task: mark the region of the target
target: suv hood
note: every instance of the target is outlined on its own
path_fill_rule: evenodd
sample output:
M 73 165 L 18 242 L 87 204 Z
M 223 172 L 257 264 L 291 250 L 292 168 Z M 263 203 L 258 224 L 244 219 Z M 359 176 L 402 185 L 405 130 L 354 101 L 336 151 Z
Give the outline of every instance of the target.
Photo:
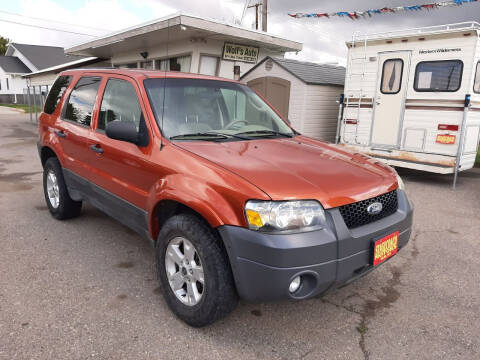
M 324 208 L 332 208 L 374 197 L 393 190 L 398 187 L 394 171 L 383 164 L 359 154 L 352 154 L 321 142 L 301 136 L 293 138 L 263 139 L 247 141 L 215 142 L 175 142 L 177 146 L 200 156 L 242 177 L 258 187 L 274 200 L 305 199 L 315 199 L 321 202 Z

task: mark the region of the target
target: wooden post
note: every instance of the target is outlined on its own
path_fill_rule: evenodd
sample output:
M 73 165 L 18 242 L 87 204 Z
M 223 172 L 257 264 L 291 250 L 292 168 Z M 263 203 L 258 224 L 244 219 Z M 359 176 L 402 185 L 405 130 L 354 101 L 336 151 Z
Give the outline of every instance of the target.
M 267 32 L 267 8 L 268 0 L 263 0 L 262 9 L 262 31 Z
M 258 3 L 253 5 L 248 6 L 248 8 L 252 8 L 255 7 L 255 29 L 258 30 L 259 20 L 259 16 L 258 9 L 261 4 L 262 3 Z

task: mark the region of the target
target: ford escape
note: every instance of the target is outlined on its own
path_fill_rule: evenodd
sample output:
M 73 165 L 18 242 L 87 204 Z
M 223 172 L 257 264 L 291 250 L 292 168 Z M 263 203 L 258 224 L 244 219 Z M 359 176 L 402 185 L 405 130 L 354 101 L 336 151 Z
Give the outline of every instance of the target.
M 44 171 L 43 183 L 46 202 L 53 217 L 60 220 L 80 215 L 83 200 L 87 201 L 140 234 L 154 245 L 157 271 L 163 294 L 171 310 L 181 319 L 193 326 L 205 326 L 223 317 L 233 310 L 239 298 L 256 302 L 310 298 L 345 284 L 367 273 L 393 256 L 408 243 L 411 231 L 413 210 L 404 190 L 402 181 L 393 169 L 377 161 L 301 135 L 264 100 L 247 86 L 235 81 L 191 74 L 140 70 L 91 69 L 66 71 L 60 74 L 49 93 L 39 123 L 39 152 Z

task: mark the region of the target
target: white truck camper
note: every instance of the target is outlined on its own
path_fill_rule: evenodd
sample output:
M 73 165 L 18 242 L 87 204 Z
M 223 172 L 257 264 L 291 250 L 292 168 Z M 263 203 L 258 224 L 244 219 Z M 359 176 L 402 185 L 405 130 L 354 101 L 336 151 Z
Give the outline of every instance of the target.
M 348 58 L 344 96 L 341 100 L 336 142 L 344 147 L 379 159 L 392 166 L 409 168 L 443 174 L 454 174 L 454 188 L 458 172 L 473 168 L 478 149 L 480 133 L 480 23 L 470 22 L 378 34 L 362 35 L 354 34 L 352 41 L 347 42 Z

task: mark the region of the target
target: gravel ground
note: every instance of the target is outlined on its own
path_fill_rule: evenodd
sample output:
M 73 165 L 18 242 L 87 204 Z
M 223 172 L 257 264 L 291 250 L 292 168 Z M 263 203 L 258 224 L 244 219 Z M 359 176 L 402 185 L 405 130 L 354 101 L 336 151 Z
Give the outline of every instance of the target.
M 452 176 L 443 176 L 411 171 L 402 171 L 410 198 L 416 207 L 414 233 L 409 245 L 384 266 L 354 283 L 320 298 L 306 301 L 265 304 L 242 303 L 228 318 L 204 329 L 193 329 L 176 319 L 168 309 L 159 291 L 153 269 L 153 253 L 149 244 L 127 228 L 87 204 L 80 218 L 63 222 L 56 221 L 49 215 L 42 193 L 41 168 L 36 149 L 36 127 L 28 123 L 28 117 L 17 112 L 0 109 L 0 352 L 0 359 L 226 359 L 478 359 L 480 355 L 480 244 L 477 237 L 480 232 L 480 168 L 460 174 L 457 191 L 451 191 Z

